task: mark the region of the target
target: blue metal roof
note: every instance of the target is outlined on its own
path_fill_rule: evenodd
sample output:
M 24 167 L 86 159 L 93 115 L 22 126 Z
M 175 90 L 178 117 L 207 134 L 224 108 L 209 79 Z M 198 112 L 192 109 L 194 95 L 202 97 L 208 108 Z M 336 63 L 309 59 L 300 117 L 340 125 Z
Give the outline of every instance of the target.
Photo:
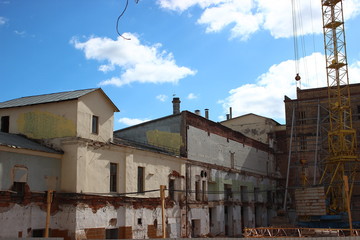
M 80 90 L 71 91 L 56 93 L 40 95 L 35 96 L 23 97 L 3 102 L 0 103 L 0 109 L 4 108 L 8 108 L 24 106 L 40 104 L 46 103 L 63 101 L 76 99 L 89 93 L 99 89 L 100 88 L 94 88 L 90 89 Z
M 44 152 L 51 153 L 62 154 L 62 152 L 45 146 L 38 143 L 25 137 L 20 135 L 2 132 L 0 132 L 0 146 L 4 146 L 13 148 L 24 149 L 25 149 Z

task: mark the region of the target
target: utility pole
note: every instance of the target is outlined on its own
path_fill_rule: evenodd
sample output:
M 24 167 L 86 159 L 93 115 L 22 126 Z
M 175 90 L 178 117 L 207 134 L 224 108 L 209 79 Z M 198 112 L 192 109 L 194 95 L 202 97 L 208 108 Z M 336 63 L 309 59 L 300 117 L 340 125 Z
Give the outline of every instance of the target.
M 165 212 L 165 192 L 166 186 L 164 185 L 160 185 L 160 197 L 161 201 L 162 217 L 162 238 L 166 238 L 166 229 Z
M 47 206 L 46 223 L 44 237 L 47 238 L 49 237 L 49 227 L 50 223 L 51 209 L 51 205 L 53 193 L 53 190 L 48 190 L 47 193 Z

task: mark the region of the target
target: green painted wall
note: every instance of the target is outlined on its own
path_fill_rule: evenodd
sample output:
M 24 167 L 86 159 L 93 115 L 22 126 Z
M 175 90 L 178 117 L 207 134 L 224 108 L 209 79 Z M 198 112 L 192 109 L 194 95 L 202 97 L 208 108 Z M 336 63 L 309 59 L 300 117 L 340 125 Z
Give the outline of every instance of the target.
M 17 120 L 18 132 L 22 133 L 31 138 L 37 139 L 41 139 L 61 137 L 76 136 L 76 126 L 74 122 L 61 116 L 52 113 L 40 111 L 35 111 L 31 112 L 20 114 Z

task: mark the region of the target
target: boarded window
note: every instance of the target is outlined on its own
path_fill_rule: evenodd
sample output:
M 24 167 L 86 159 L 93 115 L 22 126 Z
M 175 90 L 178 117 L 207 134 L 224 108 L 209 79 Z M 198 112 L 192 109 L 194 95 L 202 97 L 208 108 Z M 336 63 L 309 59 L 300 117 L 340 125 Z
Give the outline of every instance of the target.
M 139 193 L 143 193 L 144 191 L 144 167 L 138 167 L 138 179 L 137 190 Z
M 1 132 L 5 132 L 8 133 L 9 131 L 9 116 L 2 116 L 1 119 Z
M 92 133 L 97 134 L 99 133 L 99 117 L 94 115 L 92 117 Z
M 110 192 L 117 192 L 117 169 L 118 165 L 115 163 L 110 163 Z

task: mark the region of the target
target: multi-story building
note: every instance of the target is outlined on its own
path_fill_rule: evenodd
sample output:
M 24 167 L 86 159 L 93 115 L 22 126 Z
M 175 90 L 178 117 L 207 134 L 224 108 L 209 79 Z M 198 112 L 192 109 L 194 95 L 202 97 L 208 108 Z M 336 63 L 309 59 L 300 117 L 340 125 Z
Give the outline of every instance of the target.
M 325 161 L 328 154 L 328 143 L 327 139 L 329 126 L 328 99 L 328 88 L 303 89 L 297 89 L 297 99 L 291 99 L 285 96 L 286 123 L 287 149 L 292 149 L 288 153 L 290 166 L 288 176 L 290 198 L 289 205 L 290 208 L 295 208 L 294 202 L 294 197 L 291 193 L 295 188 L 302 187 L 316 186 L 319 182 L 324 166 Z M 359 139 L 360 123 L 360 84 L 350 84 L 351 104 L 353 127 L 357 132 L 358 139 Z M 359 185 L 355 185 L 352 197 L 352 210 L 354 219 L 360 220 L 360 204 L 359 206 L 360 190 Z M 282 169 L 282 173 L 285 177 L 287 173 Z M 360 148 L 359 141 L 357 141 L 358 145 L 358 151 Z M 289 165 L 284 160 L 283 165 Z
M 104 238 L 154 238 L 162 236 L 162 220 L 159 192 L 160 185 L 165 185 L 168 189 L 172 186 L 179 190 L 184 189 L 185 167 L 185 159 L 167 153 L 154 147 L 149 147 L 131 144 L 123 140 L 113 140 L 113 113 L 119 111 L 100 88 L 75 91 L 20 98 L 0 103 L 1 130 L 0 139 L 0 205 L 2 209 L 0 216 L 0 237 L 42 237 L 46 229 L 47 207 L 46 194 L 55 190 L 51 204 L 50 237 L 63 237 L 67 239 Z M 180 221 L 181 217 L 181 203 L 183 193 L 179 191 L 167 196 L 166 212 L 169 237 L 181 237 Z
M 199 236 L 209 234 L 213 235 L 240 236 L 244 227 L 267 226 L 271 218 L 276 215 L 275 193 L 278 176 L 275 167 L 274 151 L 269 145 L 246 136 L 239 132 L 194 113 L 179 110 L 179 98 L 173 98 L 173 115 L 151 121 L 114 132 L 114 136 L 131 141 L 160 147 L 186 159 L 186 196 L 185 200 L 187 221 L 181 227 L 186 229 L 186 235 Z
M 276 189 L 279 176 L 276 169 L 273 145 L 274 141 L 266 142 L 255 140 L 237 131 L 198 115 L 187 111 L 180 112 L 180 99 L 174 98 L 172 115 L 113 132 L 114 112 L 120 111 L 101 89 L 89 89 L 20 98 L 0 103 L 1 132 L 0 137 L 0 205 L 2 209 L 0 216 L 0 237 L 40 237 L 50 228 L 49 237 L 62 237 L 66 239 L 143 238 L 161 238 L 164 227 L 169 238 L 208 236 L 240 236 L 244 227 L 268 226 L 277 209 Z M 163 225 L 160 189 L 161 185 L 166 186 L 165 225 Z M 277 122 L 266 121 L 275 126 Z

